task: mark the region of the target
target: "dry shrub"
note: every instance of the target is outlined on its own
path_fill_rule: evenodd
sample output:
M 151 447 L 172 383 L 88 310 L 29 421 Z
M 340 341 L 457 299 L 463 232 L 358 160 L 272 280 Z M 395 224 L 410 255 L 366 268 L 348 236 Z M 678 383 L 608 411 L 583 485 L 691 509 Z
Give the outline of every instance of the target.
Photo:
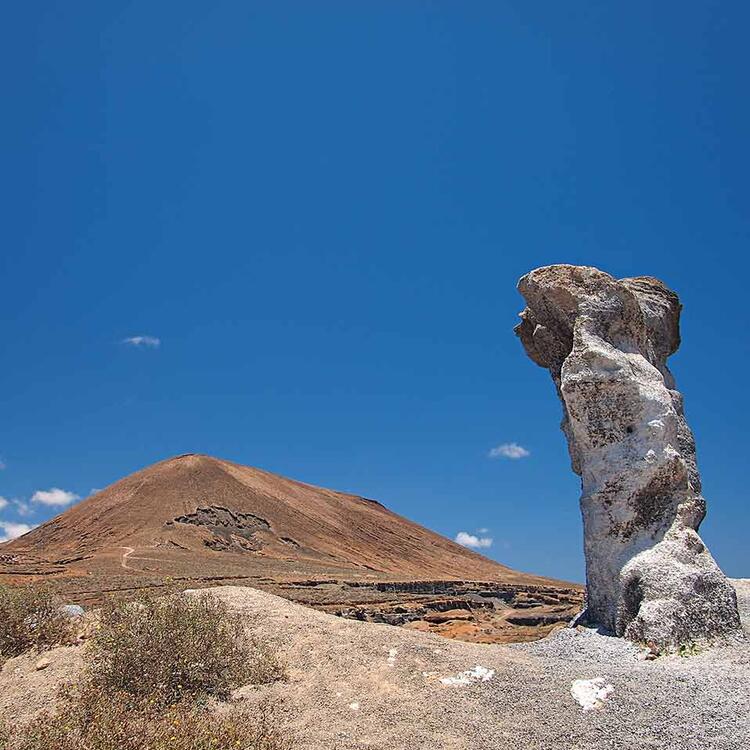
M 69 618 L 59 610 L 60 603 L 48 589 L 41 587 L 16 587 L 0 586 L 0 657 L 6 658 L 18 655 L 32 649 L 42 649 L 69 642 L 73 635 L 73 629 Z
M 91 661 L 86 678 L 93 689 L 121 692 L 163 707 L 189 699 L 211 696 L 223 699 L 238 685 L 268 683 L 283 677 L 283 670 L 271 649 L 248 635 L 242 619 L 219 600 L 207 594 L 199 596 L 174 596 L 163 598 L 144 598 L 134 602 L 109 604 L 102 610 L 100 625 L 91 640 Z
M 65 687 L 56 712 L 45 712 L 14 732 L 0 726 L 0 750 L 290 750 L 292 741 L 280 730 L 271 704 L 262 703 L 252 713 L 240 710 L 219 714 L 209 711 L 207 698 L 226 698 L 234 687 L 244 684 L 269 682 L 283 677 L 283 671 L 272 649 L 249 636 L 240 617 L 230 611 L 224 603 L 208 595 L 190 597 L 145 598 L 134 602 L 117 602 L 106 605 L 89 646 L 90 659 L 77 686 Z
M 231 715 L 217 715 L 192 703 L 184 703 L 157 711 L 150 703 L 136 702 L 127 694 L 102 695 L 90 689 L 72 697 L 57 714 L 45 713 L 20 730 L 7 745 L 7 750 L 121 750 L 289 750 L 292 746 L 290 741 L 277 727 L 278 723 L 270 707 L 264 704 L 253 714 L 238 712 Z

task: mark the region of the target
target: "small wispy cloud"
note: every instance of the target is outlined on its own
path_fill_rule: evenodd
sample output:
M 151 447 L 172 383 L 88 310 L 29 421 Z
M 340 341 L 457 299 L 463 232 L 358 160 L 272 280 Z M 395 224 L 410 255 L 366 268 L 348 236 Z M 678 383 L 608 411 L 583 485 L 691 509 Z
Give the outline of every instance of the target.
M 15 507 L 17 515 L 24 517 L 31 516 L 34 512 L 33 508 L 26 502 L 20 499 L 13 498 L 12 502 Z
M 80 499 L 80 495 L 54 487 L 49 490 L 40 490 L 34 493 L 30 500 L 33 502 L 48 506 L 66 506 Z
M 530 451 L 515 442 L 511 442 L 498 445 L 490 450 L 488 454 L 489 458 L 506 458 L 514 460 L 521 459 L 530 456 Z
M 4 470 L 7 468 L 7 464 L 0 456 L 0 471 Z
M 28 504 L 17 498 L 7 498 L 0 495 L 0 511 L 12 505 L 15 509 L 15 513 L 20 516 L 28 516 L 32 514 L 32 510 Z
M 128 345 L 139 348 L 151 348 L 155 349 L 160 347 L 162 341 L 157 337 L 145 335 L 134 336 L 128 337 L 122 340 L 122 343 Z
M 27 524 L 11 522 L 6 522 L 0 521 L 0 543 L 12 540 L 25 534 L 32 530 L 35 526 Z
M 482 537 L 463 531 L 459 531 L 454 540 L 457 543 L 463 546 L 474 549 L 485 549 L 491 547 L 493 543 L 493 539 L 489 537 Z

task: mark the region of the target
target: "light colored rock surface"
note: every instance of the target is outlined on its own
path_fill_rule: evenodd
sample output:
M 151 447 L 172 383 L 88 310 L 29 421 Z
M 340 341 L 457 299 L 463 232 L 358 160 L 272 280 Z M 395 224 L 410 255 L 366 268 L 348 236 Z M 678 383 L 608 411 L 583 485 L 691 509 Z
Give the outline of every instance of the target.
M 60 607 L 60 611 L 68 617 L 72 619 L 76 619 L 83 618 L 85 614 L 84 609 L 80 605 L 68 604 Z
M 750 579 L 733 579 L 732 582 L 736 592 L 742 625 L 745 633 L 750 637 Z
M 39 711 L 52 705 L 59 687 L 66 682 L 75 680 L 81 667 L 83 650 L 81 646 L 64 646 L 47 651 L 45 657 L 49 662 L 48 667 L 42 670 L 35 668 L 41 656 L 33 652 L 7 660 L 0 669 L 0 716 L 7 718 L 14 724 L 25 720 Z
M 745 644 L 701 652 L 689 658 L 670 656 L 647 662 L 638 660 L 639 649 L 625 640 L 603 636 L 589 630 L 564 629 L 539 642 L 509 646 L 470 644 L 390 626 L 347 620 L 318 612 L 251 588 L 227 587 L 210 590 L 243 615 L 257 636 L 277 642 L 289 672 L 289 682 L 258 688 L 246 687 L 236 691 L 236 701 L 219 709 L 229 712 L 265 699 L 283 702 L 282 717 L 297 737 L 299 750 L 393 750 L 438 748 L 448 750 L 581 750 L 588 748 L 624 750 L 741 750 L 750 741 L 750 652 Z M 0 674 L 0 712 L 14 712 L 18 723 L 52 700 L 61 681 L 74 679 L 85 652 L 81 646 L 51 651 L 52 667 L 40 673 L 34 670 L 35 657 L 10 659 Z M 613 687 L 600 706 L 586 712 L 570 691 L 574 681 L 598 679 Z M 473 678 L 445 684 L 440 680 L 467 673 Z
M 51 663 L 49 659 L 45 657 L 43 657 L 36 662 L 35 667 L 36 670 L 39 671 L 46 669 L 49 667 Z
M 550 371 L 563 406 L 563 430 L 568 441 L 573 470 L 581 476 L 588 601 L 587 618 L 612 632 L 663 650 L 735 636 L 740 632 L 735 593 L 696 532 L 705 514 L 693 437 L 683 414 L 682 397 L 667 366 L 667 359 L 680 345 L 679 326 L 680 304 L 676 294 L 655 278 L 645 277 L 618 280 L 594 268 L 559 265 L 536 269 L 522 278 L 518 286 L 527 304 L 516 330 L 531 360 Z

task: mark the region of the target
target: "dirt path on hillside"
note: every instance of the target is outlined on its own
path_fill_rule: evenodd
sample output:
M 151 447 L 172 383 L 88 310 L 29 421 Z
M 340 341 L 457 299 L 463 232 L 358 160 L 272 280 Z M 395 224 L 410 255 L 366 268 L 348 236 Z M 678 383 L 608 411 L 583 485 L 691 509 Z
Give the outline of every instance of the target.
M 126 551 L 122 554 L 121 561 L 121 567 L 125 569 L 140 572 L 145 572 L 146 568 L 143 569 L 134 567 L 128 563 L 129 558 L 137 551 L 133 548 L 128 546 L 123 546 L 119 548 Z M 136 560 L 156 562 L 162 562 L 157 558 L 152 558 L 140 556 L 137 556 L 132 559 Z
M 126 550 L 122 555 L 121 562 L 121 566 L 125 569 L 129 569 L 134 570 L 127 564 L 127 560 L 130 555 L 134 553 L 134 548 L 130 547 L 123 547 L 120 549 Z

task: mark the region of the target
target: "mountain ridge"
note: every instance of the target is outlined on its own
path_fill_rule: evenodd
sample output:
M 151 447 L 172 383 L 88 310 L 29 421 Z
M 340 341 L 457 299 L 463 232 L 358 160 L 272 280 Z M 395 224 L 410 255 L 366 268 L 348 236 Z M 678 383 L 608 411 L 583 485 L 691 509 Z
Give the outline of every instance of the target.
M 296 562 L 313 572 L 326 569 L 413 579 L 448 578 L 525 582 L 550 580 L 516 571 L 466 548 L 391 511 L 379 501 L 308 484 L 260 469 L 201 454 L 188 453 L 169 458 L 130 474 L 17 539 L 0 546 L 1 554 L 27 556 L 53 563 L 70 560 L 99 567 L 130 568 L 122 561 L 122 549 L 131 548 L 130 566 L 148 549 L 150 566 L 171 574 L 175 559 L 191 553 L 195 564 L 213 569 L 229 562 L 232 568 L 252 568 L 263 562 Z M 186 559 L 177 560 L 177 567 L 185 567 Z

